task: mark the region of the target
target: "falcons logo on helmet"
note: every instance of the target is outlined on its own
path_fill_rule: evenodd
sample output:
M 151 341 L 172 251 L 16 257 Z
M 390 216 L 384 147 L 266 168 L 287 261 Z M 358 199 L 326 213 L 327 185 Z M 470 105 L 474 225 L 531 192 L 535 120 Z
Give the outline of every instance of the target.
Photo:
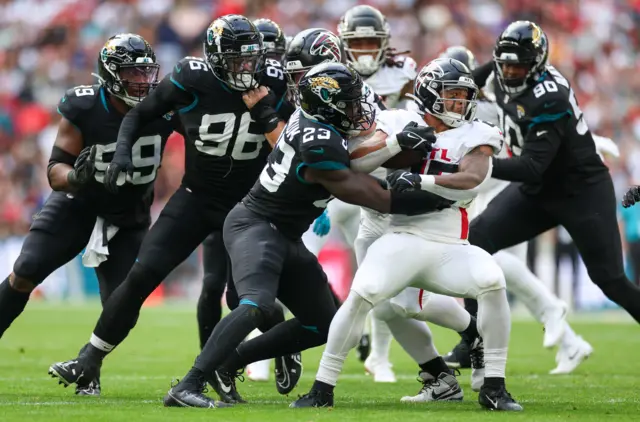
M 342 61 L 340 45 L 340 42 L 336 35 L 326 32 L 318 35 L 312 44 L 310 50 L 310 54 L 313 55 L 329 56 L 333 57 L 333 61 L 338 62 Z

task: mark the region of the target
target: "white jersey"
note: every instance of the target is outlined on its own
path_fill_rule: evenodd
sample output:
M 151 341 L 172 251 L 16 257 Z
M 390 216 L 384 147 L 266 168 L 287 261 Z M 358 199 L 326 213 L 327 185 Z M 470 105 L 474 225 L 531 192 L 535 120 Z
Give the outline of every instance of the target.
M 387 107 L 392 108 L 396 106 L 401 99 L 400 93 L 405 85 L 416 78 L 417 74 L 417 64 L 413 58 L 406 56 L 395 56 L 395 64 L 389 65 L 385 63 L 372 75 L 366 79 L 366 83 L 370 85 L 376 93 L 380 96 Z
M 500 151 L 504 142 L 501 131 L 497 127 L 478 120 L 456 127 L 437 134 L 437 140 L 429 157 L 424 163 L 421 170 L 421 174 L 437 175 L 454 173 L 458 171 L 459 164 L 463 157 L 475 148 L 482 145 L 492 146 L 495 154 Z M 416 216 L 392 215 L 390 221 L 390 231 L 411 233 L 429 240 L 446 243 L 468 244 L 469 218 L 467 209 L 474 201 L 458 202 L 451 207 L 443 210 Z M 411 120 L 405 120 L 403 126 Z

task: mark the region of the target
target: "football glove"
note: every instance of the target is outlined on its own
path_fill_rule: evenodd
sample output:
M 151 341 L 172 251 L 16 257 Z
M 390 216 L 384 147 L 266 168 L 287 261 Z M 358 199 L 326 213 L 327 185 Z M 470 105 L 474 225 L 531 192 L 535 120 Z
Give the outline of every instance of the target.
M 419 174 L 412 173 L 408 171 L 400 170 L 396 170 L 388 175 L 386 179 L 390 189 L 397 192 L 412 191 L 421 189 L 421 179 Z
M 87 147 L 82 150 L 78 156 L 74 164 L 74 169 L 67 174 L 68 183 L 76 189 L 84 186 L 90 182 L 94 175 L 96 170 L 95 167 L 95 159 L 97 148 L 94 144 L 93 146 Z
M 132 162 L 131 151 L 128 151 L 116 148 L 114 155 L 106 170 L 104 178 L 104 185 L 107 191 L 113 194 L 118 193 L 118 187 L 117 183 L 121 172 L 125 172 L 131 178 L 135 169 L 135 168 Z
M 326 209 L 314 222 L 313 227 L 313 231 L 317 236 L 322 237 L 326 236 L 330 232 L 331 224 L 328 214 Z
M 433 127 L 420 126 L 415 122 L 410 122 L 405 126 L 401 132 L 396 135 L 396 138 L 400 147 L 404 150 L 412 149 L 421 152 L 423 156 L 427 156 L 433 148 L 433 145 L 436 141 L 436 137 Z
M 640 202 L 640 186 L 634 186 L 629 188 L 627 192 L 623 195 L 622 205 L 624 208 L 628 208 L 632 206 L 638 202 Z

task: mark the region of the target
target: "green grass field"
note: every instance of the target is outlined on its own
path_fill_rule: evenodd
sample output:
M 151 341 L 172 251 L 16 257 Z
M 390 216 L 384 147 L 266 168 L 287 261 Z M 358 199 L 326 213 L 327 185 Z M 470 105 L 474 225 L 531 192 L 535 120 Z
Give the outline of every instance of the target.
M 508 384 L 510 392 L 525 406 L 522 414 L 499 414 L 482 410 L 477 403 L 477 395 L 469 389 L 469 371 L 464 371 L 460 379 L 466 394 L 464 402 L 415 405 L 400 404 L 400 396 L 417 393 L 416 367 L 395 343 L 391 356 L 400 381 L 396 384 L 375 384 L 364 373 L 359 361 L 351 355 L 336 390 L 336 405 L 334 409 L 300 410 L 289 409 L 288 404 L 299 394 L 306 393 L 313 380 L 321 352 L 320 348 L 304 353 L 305 372 L 299 386 L 289 398 L 278 395 L 273 382 L 261 383 L 246 381 L 238 385 L 241 392 L 251 403 L 227 409 L 165 409 L 161 401 L 172 379 L 184 375 L 198 352 L 195 313 L 195 306 L 178 305 L 145 309 L 136 328 L 130 337 L 105 363 L 102 380 L 103 394 L 102 398 L 76 397 L 72 388 L 65 389 L 47 375 L 48 366 L 54 361 L 72 358 L 88 338 L 99 312 L 98 305 L 68 307 L 33 302 L 0 342 L 0 421 L 201 421 L 207 420 L 226 421 L 381 421 L 390 422 L 461 420 L 466 422 L 507 418 L 524 420 L 640 420 L 640 366 L 638 362 L 640 347 L 640 330 L 625 317 L 597 314 L 575 320 L 574 326 L 595 348 L 595 354 L 571 376 L 551 376 L 546 373 L 554 367 L 554 352 L 541 349 L 542 331 L 539 325 L 525 321 L 514 322 L 508 363 Z M 444 353 L 457 341 L 456 334 L 433 328 L 439 350 Z

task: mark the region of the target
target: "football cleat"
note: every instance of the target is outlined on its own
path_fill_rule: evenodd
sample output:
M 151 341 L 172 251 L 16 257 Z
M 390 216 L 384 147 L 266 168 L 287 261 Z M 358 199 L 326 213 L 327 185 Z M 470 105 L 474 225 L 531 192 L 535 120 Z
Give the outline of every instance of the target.
M 76 385 L 76 389 L 75 394 L 81 396 L 94 396 L 99 397 L 101 394 L 100 379 L 97 377 L 87 385 Z
M 171 387 L 171 388 L 165 396 L 163 400 L 164 407 L 180 407 L 203 408 L 217 408 L 232 407 L 232 405 L 214 400 L 204 394 L 207 392 L 206 383 L 203 379 L 202 382 L 197 385 L 189 386 L 186 385 L 182 386 L 179 384 Z
M 391 363 L 387 361 L 385 362 L 380 361 L 374 358 L 374 355 L 371 355 L 365 360 L 364 365 L 365 371 L 373 376 L 374 382 L 385 383 L 393 383 L 397 382 L 397 380 L 394 372 L 393 372 Z
M 405 402 L 418 403 L 436 401 L 459 401 L 463 400 L 463 392 L 455 376 L 451 373 L 441 372 L 436 379 L 430 374 L 426 372 L 420 372 L 418 379 L 423 385 L 416 396 L 405 396 L 401 398 L 401 402 Z
M 280 357 L 275 359 L 275 371 L 276 387 L 279 394 L 286 395 L 290 393 L 296 386 L 302 376 L 303 368 L 301 361 L 301 353 L 296 353 Z
M 478 400 L 480 405 L 490 410 L 511 411 L 522 411 L 523 407 L 513 399 L 504 386 L 497 388 L 492 388 L 487 386 L 483 386 L 480 391 Z
M 473 391 L 479 392 L 484 383 L 485 371 L 483 338 L 477 337 L 473 342 L 469 350 L 469 355 L 471 363 L 471 386 Z
M 56 363 L 50 366 L 48 374 L 55 378 L 59 378 L 59 383 L 66 387 L 72 384 L 77 384 L 83 386 L 87 386 L 97 377 L 98 367 L 90 365 L 87 361 L 79 359 Z
M 453 350 L 444 356 L 443 358 L 449 368 L 456 369 L 462 369 L 471 368 L 471 362 L 468 344 L 462 339 L 453 349 Z
M 549 372 L 551 374 L 568 374 L 572 372 L 585 360 L 594 352 L 592 346 L 581 337 L 577 336 L 575 340 L 568 346 L 562 345 L 557 352 L 556 359 L 557 367 Z
M 360 339 L 357 347 L 356 348 L 356 352 L 359 360 L 363 362 L 367 359 L 371 351 L 370 335 L 364 333 Z
M 333 393 L 323 392 L 316 390 L 312 389 L 309 393 L 299 397 L 297 400 L 290 404 L 289 408 L 298 408 L 321 407 L 333 407 L 333 400 L 334 396 Z
M 208 378 L 209 383 L 219 396 L 222 402 L 233 404 L 240 403 L 246 403 L 237 390 L 235 379 L 238 378 L 242 383 L 244 379 L 241 371 L 236 374 L 225 372 L 217 369 L 209 380 Z

